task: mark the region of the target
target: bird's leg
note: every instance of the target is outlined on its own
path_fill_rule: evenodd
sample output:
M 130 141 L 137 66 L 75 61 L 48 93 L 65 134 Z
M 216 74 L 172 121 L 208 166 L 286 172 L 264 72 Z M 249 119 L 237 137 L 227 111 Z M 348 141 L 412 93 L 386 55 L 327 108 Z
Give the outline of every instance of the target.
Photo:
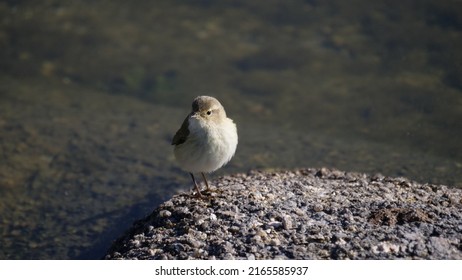
M 206 185 L 207 191 L 210 191 L 210 188 L 208 182 L 204 173 L 202 172 L 201 172 L 203 179 Z
M 190 174 L 191 175 L 194 185 L 195 189 L 197 193 L 196 196 L 201 197 L 202 197 L 202 195 L 200 191 L 194 176 L 191 172 Z

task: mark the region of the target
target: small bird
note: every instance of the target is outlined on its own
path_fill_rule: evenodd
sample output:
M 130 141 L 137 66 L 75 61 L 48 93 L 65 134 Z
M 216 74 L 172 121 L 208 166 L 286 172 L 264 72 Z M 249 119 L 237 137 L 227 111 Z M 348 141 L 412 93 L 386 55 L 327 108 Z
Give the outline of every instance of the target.
M 174 153 L 176 159 L 181 168 L 190 173 L 198 197 L 202 197 L 201 193 L 193 173 L 201 173 L 208 191 L 209 185 L 204 173 L 209 173 L 218 169 L 230 161 L 235 153 L 238 141 L 237 129 L 235 124 L 232 119 L 228 118 L 223 106 L 216 98 L 208 96 L 197 96 L 192 103 L 192 111 L 185 119 L 180 128 L 173 137 Z

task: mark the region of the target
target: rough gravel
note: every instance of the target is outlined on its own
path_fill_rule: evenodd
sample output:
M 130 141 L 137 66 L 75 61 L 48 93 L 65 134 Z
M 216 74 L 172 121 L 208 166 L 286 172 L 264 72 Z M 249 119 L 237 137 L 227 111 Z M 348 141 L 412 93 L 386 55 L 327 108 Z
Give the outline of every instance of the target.
M 126 234 L 114 242 L 104 259 L 462 259 L 462 190 L 439 185 L 421 184 L 406 179 L 346 172 L 324 168 L 274 172 L 254 172 L 223 177 L 215 181 L 211 193 L 204 192 L 206 199 L 200 199 L 188 194 L 179 194 L 162 204 L 149 216 L 136 222 Z

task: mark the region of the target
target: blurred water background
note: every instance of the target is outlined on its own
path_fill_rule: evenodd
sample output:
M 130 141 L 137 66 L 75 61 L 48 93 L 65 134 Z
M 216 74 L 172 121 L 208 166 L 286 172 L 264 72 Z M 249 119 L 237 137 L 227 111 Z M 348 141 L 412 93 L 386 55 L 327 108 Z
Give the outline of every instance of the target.
M 189 111 L 193 97 L 205 94 L 217 97 L 238 125 L 240 140 L 236 157 L 212 177 L 255 169 L 271 169 L 325 166 L 344 170 L 407 177 L 417 181 L 462 188 L 462 2 L 457 0 L 349 1 L 290 0 L 218 1 L 207 0 L 107 1 L 10 0 L 0 2 L 0 259 L 99 259 L 117 236 L 173 194 L 191 189 L 189 176 L 177 168 L 169 141 Z

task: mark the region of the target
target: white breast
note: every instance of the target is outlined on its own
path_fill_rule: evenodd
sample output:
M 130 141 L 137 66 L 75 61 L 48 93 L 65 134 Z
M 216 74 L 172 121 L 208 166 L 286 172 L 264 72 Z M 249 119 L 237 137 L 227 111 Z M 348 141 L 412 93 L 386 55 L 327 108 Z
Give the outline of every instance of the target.
M 235 124 L 231 119 L 227 118 L 218 124 L 211 122 L 201 122 L 192 117 L 189 122 L 189 129 L 190 133 L 185 143 L 176 146 L 174 152 L 180 166 L 185 170 L 189 172 L 213 172 L 224 165 L 231 160 L 235 153 L 238 141 L 237 129 Z

